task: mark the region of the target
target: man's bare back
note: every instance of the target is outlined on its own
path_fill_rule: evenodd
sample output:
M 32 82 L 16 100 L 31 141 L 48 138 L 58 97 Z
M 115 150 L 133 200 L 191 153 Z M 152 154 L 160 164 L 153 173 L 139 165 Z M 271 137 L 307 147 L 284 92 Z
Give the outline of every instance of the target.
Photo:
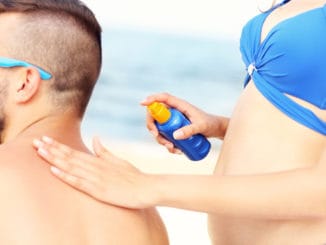
M 155 208 L 136 210 L 126 209 L 104 204 L 58 181 L 48 170 L 44 161 L 36 156 L 31 142 L 36 138 L 46 133 L 84 152 L 90 152 L 83 143 L 80 133 L 80 124 L 100 72 L 102 63 L 101 28 L 94 14 L 81 1 L 75 0 L 56 1 L 52 0 L 32 0 L 28 1 L 0 0 L 0 133 L 0 200 L 1 204 L 0 217 L 0 244 L 7 245 L 130 245 L 167 245 L 168 241 L 165 228 Z
M 167 245 L 168 241 L 165 228 L 155 208 L 143 210 L 131 210 L 108 205 L 97 201 L 59 181 L 52 175 L 42 160 L 36 156 L 30 143 L 30 138 L 13 141 L 0 147 L 1 165 L 0 177 L 1 201 L 0 244 L 19 245 L 17 244 L 32 245 L 42 244 L 53 245 L 105 245 L 110 244 L 125 245 Z M 73 144 L 81 150 L 86 151 L 82 145 L 74 140 Z

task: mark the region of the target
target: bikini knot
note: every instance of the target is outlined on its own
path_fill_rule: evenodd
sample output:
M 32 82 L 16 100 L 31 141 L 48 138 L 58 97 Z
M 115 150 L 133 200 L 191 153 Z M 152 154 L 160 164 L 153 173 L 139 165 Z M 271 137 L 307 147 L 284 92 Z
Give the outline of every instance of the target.
M 248 66 L 247 71 L 250 76 L 253 74 L 253 72 L 257 70 L 254 64 L 252 63 Z

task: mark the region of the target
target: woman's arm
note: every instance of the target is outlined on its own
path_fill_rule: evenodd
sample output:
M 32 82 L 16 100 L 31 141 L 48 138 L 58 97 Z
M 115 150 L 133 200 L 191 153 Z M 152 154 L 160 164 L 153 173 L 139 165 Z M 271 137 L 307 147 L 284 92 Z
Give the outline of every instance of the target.
M 204 212 L 243 217 L 276 219 L 326 217 L 326 149 L 319 163 L 314 168 L 261 175 L 233 176 L 194 175 L 190 176 L 182 175 L 155 175 L 142 173 L 127 162 L 116 157 L 104 148 L 98 140 L 94 140 L 94 152 L 98 156 L 94 156 L 76 151 L 51 139 L 45 137 L 41 140 L 35 140 L 34 145 L 38 150 L 39 155 L 56 167 L 51 170 L 59 178 L 74 187 L 88 194 L 101 201 L 129 208 L 144 208 L 152 206 L 167 206 Z
M 158 194 L 157 199 L 154 204 L 198 211 L 240 217 L 245 217 L 271 219 L 321 218 L 326 216 L 326 177 L 325 173 L 321 173 L 314 169 L 303 169 L 299 170 L 266 175 L 248 176 L 167 176 L 155 176 L 152 181 L 153 188 Z

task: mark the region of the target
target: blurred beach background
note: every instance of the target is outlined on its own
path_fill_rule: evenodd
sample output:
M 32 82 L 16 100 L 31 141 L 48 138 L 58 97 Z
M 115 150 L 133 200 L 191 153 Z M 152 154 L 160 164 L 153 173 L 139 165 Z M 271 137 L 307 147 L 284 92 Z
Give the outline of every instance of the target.
M 218 139 L 210 139 L 213 146 L 208 157 L 198 162 L 192 162 L 182 155 L 170 155 L 165 148 L 157 144 L 146 128 L 145 122 L 146 108 L 140 106 L 140 102 L 150 94 L 161 92 L 167 92 L 180 97 L 211 113 L 230 116 L 237 99 L 242 90 L 245 73 L 239 50 L 239 39 L 242 27 L 248 19 L 258 12 L 256 0 L 242 1 L 200 0 L 123 0 L 115 1 L 85 0 L 84 2 L 95 12 L 103 28 L 103 65 L 102 72 L 87 110 L 82 126 L 82 132 L 86 143 L 90 145 L 91 138 L 96 135 L 101 137 L 104 144 L 117 155 L 131 162 L 145 172 L 181 174 L 209 174 L 213 171 L 221 143 Z M 157 207 L 167 227 L 171 245 L 210 245 L 207 231 L 206 214 L 163 207 Z

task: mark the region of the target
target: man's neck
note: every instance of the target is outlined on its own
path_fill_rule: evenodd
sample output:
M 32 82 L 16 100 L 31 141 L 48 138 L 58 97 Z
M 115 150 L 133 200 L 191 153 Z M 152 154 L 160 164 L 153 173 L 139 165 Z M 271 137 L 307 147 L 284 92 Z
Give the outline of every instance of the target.
M 10 142 L 17 141 L 26 140 L 31 142 L 34 138 L 38 138 L 45 135 L 52 137 L 57 140 L 67 143 L 67 141 L 74 142 L 73 145 L 79 146 L 82 141 L 81 138 L 80 128 L 81 120 L 71 115 L 61 115 L 59 116 L 51 116 L 38 119 L 31 123 L 21 126 L 19 129 L 11 128 L 3 135 L 2 142 L 4 145 Z

